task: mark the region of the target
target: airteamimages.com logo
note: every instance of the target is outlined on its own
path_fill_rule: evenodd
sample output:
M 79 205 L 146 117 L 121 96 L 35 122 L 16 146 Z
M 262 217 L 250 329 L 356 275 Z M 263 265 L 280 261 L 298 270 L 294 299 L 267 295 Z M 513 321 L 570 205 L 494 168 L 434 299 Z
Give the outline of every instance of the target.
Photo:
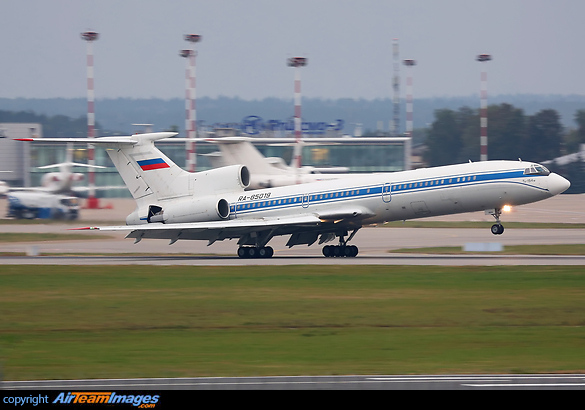
M 70 403 L 75 404 L 130 404 L 139 408 L 154 408 L 159 399 L 159 395 L 145 395 L 139 394 L 135 395 L 131 394 L 119 394 L 115 392 L 61 392 L 52 403 L 55 404 L 61 403 L 66 404 Z
M 101 404 L 114 405 L 130 405 L 139 408 L 155 408 L 156 404 L 159 403 L 160 395 L 130 394 L 120 394 L 116 392 L 60 392 L 54 399 L 42 394 L 25 396 L 5 396 L 2 401 L 4 405 L 13 405 L 17 407 L 21 407 L 40 406 L 48 404 L 54 405 L 97 405 Z

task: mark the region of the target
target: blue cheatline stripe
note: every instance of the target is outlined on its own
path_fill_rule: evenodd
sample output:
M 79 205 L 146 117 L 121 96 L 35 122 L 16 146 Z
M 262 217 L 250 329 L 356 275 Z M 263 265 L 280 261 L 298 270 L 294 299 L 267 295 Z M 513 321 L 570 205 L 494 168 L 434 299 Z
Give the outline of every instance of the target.
M 459 175 L 408 181 L 391 183 L 391 194 L 401 194 L 424 190 L 429 191 L 447 187 L 473 185 L 481 185 L 494 183 L 503 180 L 524 177 L 524 170 L 508 171 L 483 174 Z M 364 186 L 346 189 L 308 194 L 309 198 L 308 204 L 315 204 L 329 202 L 339 202 L 348 199 L 376 197 L 388 192 L 389 183 L 376 186 Z M 250 214 L 261 210 L 286 208 L 303 204 L 301 193 L 293 196 L 239 202 L 230 204 L 230 213 L 242 214 Z M 510 181 L 514 183 L 528 185 L 522 182 Z M 534 188 L 543 190 L 543 188 L 532 186 Z M 530 177 L 540 177 L 537 175 L 530 175 Z

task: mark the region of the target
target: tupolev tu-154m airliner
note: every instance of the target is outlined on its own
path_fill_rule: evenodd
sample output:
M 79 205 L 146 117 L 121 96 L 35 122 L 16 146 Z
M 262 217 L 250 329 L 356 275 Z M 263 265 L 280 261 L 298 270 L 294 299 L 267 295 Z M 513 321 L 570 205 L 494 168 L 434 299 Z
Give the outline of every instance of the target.
M 338 245 L 325 245 L 322 253 L 327 257 L 336 256 L 355 257 L 359 251 L 356 245 L 347 245 L 361 227 L 384 222 L 484 210 L 495 217 L 495 223 L 491 228 L 492 233 L 498 235 L 504 231 L 500 218 L 502 208 L 540 201 L 564 192 L 570 185 L 569 181 L 536 163 L 521 161 L 487 161 L 388 173 L 349 175 L 340 179 L 249 191 L 244 191 L 250 182 L 250 173 L 244 165 L 234 165 L 190 174 L 175 164 L 154 145 L 155 140 L 172 137 L 175 133 L 160 132 L 120 137 L 103 137 L 91 139 L 38 139 L 44 142 L 82 142 L 105 148 L 136 202 L 138 207 L 126 218 L 126 226 L 77 228 L 128 232 L 127 237 L 134 238 L 136 243 L 145 238 L 167 239 L 172 244 L 179 240 L 207 240 L 209 245 L 225 239 L 238 239 L 238 256 L 242 258 L 268 258 L 274 254 L 268 243 L 274 236 L 289 235 L 287 246 L 321 244 L 338 239 Z M 36 141 L 28 138 L 22 141 Z

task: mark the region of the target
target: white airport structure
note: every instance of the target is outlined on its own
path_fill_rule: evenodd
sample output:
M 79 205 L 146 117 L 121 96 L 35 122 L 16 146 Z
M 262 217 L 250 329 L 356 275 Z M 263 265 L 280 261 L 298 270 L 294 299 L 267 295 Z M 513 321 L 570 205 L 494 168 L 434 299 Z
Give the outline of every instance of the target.
M 4 182 L 9 186 L 14 186 L 27 187 L 31 186 L 31 169 L 34 165 L 35 159 L 31 153 L 38 151 L 33 147 L 22 147 L 23 144 L 13 140 L 18 138 L 37 137 L 42 137 L 42 126 L 37 123 L 0 123 L 0 180 Z M 46 165 L 55 163 L 49 153 Z M 65 158 L 65 151 L 63 156 Z
M 323 169 L 328 167 L 347 169 L 349 173 L 395 172 L 411 169 L 411 139 L 406 137 L 304 137 L 302 147 L 302 166 L 313 167 Z M 66 151 L 63 145 L 51 143 L 22 144 L 12 138 L 27 138 L 33 135 L 42 138 L 42 133 L 31 134 L 30 128 L 38 129 L 38 124 L 22 124 L 21 130 L 17 133 L 12 132 L 8 134 L 10 146 L 22 152 L 10 154 L 12 158 L 21 158 L 5 169 L 12 170 L 20 167 L 17 173 L 13 176 L 0 179 L 12 181 L 8 185 L 21 186 L 38 186 L 43 176 L 48 170 L 39 167 L 65 161 Z M 237 132 L 239 136 L 247 137 L 266 158 L 281 158 L 287 164 L 291 164 L 294 154 L 295 140 L 294 136 L 280 138 L 252 136 Z M 118 186 L 124 184 L 104 149 L 95 149 L 95 164 L 106 168 L 94 169 L 96 187 L 105 186 Z M 213 168 L 211 155 L 219 151 L 218 145 L 212 142 L 217 133 L 207 133 L 205 138 L 197 138 L 198 172 Z M 186 164 L 188 153 L 185 147 L 185 138 L 171 138 L 156 142 L 157 147 L 177 164 Z M 87 161 L 87 145 L 78 143 L 73 145 L 75 162 Z M 125 190 L 97 191 L 99 197 L 130 197 L 130 193 Z M 220 133 L 219 129 L 217 136 L 225 135 Z

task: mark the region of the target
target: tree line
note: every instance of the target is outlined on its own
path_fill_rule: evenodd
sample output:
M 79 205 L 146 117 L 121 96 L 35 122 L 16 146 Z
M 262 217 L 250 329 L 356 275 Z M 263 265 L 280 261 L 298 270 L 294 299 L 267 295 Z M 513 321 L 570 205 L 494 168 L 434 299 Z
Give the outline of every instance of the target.
M 487 111 L 488 159 L 514 159 L 522 158 L 536 162 L 550 160 L 565 154 L 578 151 L 580 143 L 585 143 L 585 110 L 578 110 L 574 117 L 578 128 L 565 130 L 561 123 L 559 113 L 552 109 L 542 110 L 533 115 L 526 116 L 523 110 L 506 103 L 489 106 Z M 435 120 L 427 131 L 425 159 L 429 166 L 435 166 L 480 160 L 480 123 L 479 110 L 474 110 L 468 107 L 463 107 L 458 110 L 445 109 L 435 110 Z
M 38 114 L 30 111 L 20 111 L 16 112 L 0 110 L 0 123 L 37 123 L 41 124 L 43 132 L 43 136 L 47 138 L 80 137 L 86 137 L 88 129 L 87 120 L 87 116 L 81 116 L 77 118 L 73 118 L 63 115 L 58 115 L 50 116 Z M 99 128 L 99 124 L 96 124 L 96 128 Z
M 501 104 L 489 106 L 487 111 L 488 159 L 513 160 L 521 159 L 537 162 L 552 160 L 562 155 L 579 151 L 580 145 L 585 143 L 585 110 L 577 110 L 574 117 L 576 128 L 564 128 L 561 123 L 560 115 L 554 109 L 544 109 L 533 115 L 525 115 L 523 110 L 505 102 Z M 429 166 L 438 166 L 480 160 L 480 112 L 465 106 L 457 110 L 445 109 L 436 110 L 434 121 L 426 132 L 424 159 Z M 582 163 L 571 164 L 563 167 L 553 164 L 548 168 L 567 177 L 572 183 L 571 192 L 585 192 L 585 174 Z
M 579 151 L 580 144 L 585 144 L 585 109 L 578 109 L 574 116 L 575 128 L 563 127 L 559 113 L 553 109 L 543 109 L 532 115 L 525 115 L 524 110 L 507 103 L 488 106 L 488 156 L 489 160 L 500 159 L 515 160 L 519 158 L 531 161 L 540 162 L 553 159 L 561 155 Z M 458 109 L 439 109 L 434 111 L 434 120 L 428 128 L 415 130 L 415 140 L 424 142 L 426 146 L 424 158 L 428 166 L 437 166 L 472 161 L 480 161 L 480 125 L 479 110 L 464 106 Z M 37 114 L 31 111 L 10 111 L 0 110 L 0 122 L 18 122 L 41 123 L 44 137 L 82 137 L 87 135 L 87 120 L 85 115 L 74 118 L 63 115 L 50 116 Z M 548 168 L 568 178 L 572 184 L 569 192 L 585 192 L 585 168 L 582 161 L 561 167 L 553 164 Z M 420 134 L 427 136 L 419 139 Z M 101 129 L 98 122 L 96 128 Z

